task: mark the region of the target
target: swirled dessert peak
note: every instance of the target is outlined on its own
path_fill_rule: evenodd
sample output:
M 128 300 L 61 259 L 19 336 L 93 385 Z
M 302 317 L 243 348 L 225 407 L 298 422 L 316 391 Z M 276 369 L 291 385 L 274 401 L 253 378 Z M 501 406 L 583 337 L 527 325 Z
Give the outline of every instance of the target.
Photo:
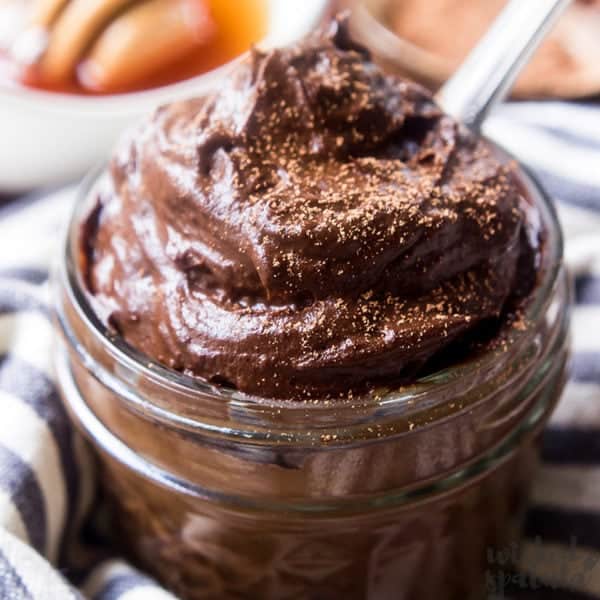
M 531 255 L 526 212 L 533 210 L 523 199 L 511 171 L 484 142 L 467 133 L 437 107 L 429 93 L 412 82 L 384 74 L 349 36 L 345 22 L 335 21 L 325 30 L 293 47 L 266 52 L 254 51 L 214 96 L 166 105 L 122 143 L 100 190 L 98 206 L 86 224 L 86 274 L 90 290 L 110 322 L 129 343 L 171 367 L 254 394 L 276 397 L 329 396 L 414 374 L 449 345 L 491 319 L 498 319 L 524 279 L 534 279 L 533 269 L 516 271 Z

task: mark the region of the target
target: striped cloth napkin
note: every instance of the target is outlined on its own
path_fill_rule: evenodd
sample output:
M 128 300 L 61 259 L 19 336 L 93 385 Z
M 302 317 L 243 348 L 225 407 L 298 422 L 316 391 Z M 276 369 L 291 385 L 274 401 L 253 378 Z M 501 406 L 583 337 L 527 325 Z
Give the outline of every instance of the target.
M 80 598 L 99 600 L 165 600 L 174 597 L 114 554 L 84 525 L 95 495 L 93 462 L 79 436 L 71 429 L 58 397 L 51 365 L 52 332 L 48 274 L 74 199 L 74 187 L 43 195 L 0 201 L 0 598 L 8 600 L 46 600 Z M 544 436 L 542 467 L 537 477 L 520 547 L 519 568 L 489 582 L 490 598 L 562 600 L 600 599 L 600 103 L 527 102 L 503 105 L 487 124 L 487 132 L 533 168 L 556 199 L 567 239 L 566 256 L 576 280 L 576 305 L 573 321 L 574 356 L 572 378 Z M 497 563 L 506 557 L 493 556 Z

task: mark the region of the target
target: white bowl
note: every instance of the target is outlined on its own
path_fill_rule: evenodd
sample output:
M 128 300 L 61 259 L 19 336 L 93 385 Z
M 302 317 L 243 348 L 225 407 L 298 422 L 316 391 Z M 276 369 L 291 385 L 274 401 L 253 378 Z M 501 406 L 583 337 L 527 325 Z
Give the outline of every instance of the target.
M 0 87 L 0 190 L 4 192 L 19 192 L 39 186 L 60 183 L 78 178 L 94 164 L 106 158 L 122 129 L 160 104 L 179 98 L 202 95 L 214 88 L 238 58 L 212 71 L 178 83 L 141 92 L 101 97 L 87 97 L 40 91 L 22 87 Z M 324 16 L 329 4 L 329 0 L 269 0 L 269 24 L 267 37 L 259 44 L 264 48 L 292 43 L 314 28 Z

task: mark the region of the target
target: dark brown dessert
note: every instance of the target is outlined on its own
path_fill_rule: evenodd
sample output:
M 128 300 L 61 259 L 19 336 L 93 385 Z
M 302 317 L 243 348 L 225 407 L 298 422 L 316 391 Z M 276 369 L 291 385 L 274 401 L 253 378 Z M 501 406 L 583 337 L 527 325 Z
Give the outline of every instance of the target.
M 538 243 L 529 215 L 535 208 L 526 203 L 512 171 L 489 146 L 442 113 L 426 90 L 407 80 L 385 75 L 369 59 L 368 53 L 349 39 L 346 27 L 336 22 L 325 32 L 291 48 L 263 53 L 256 51 L 216 95 L 165 106 L 119 147 L 87 230 L 85 266 L 88 283 L 110 324 L 128 343 L 169 367 L 256 395 L 279 398 L 329 397 L 410 379 L 458 339 L 479 340 L 478 327 L 502 316 L 508 303 L 535 283 L 534 248 Z
M 72 222 L 60 279 L 57 312 L 64 343 L 57 355 L 57 372 L 67 408 L 96 448 L 121 539 L 132 558 L 185 600 L 482 600 L 497 580 L 488 550 L 504 550 L 516 539 L 537 457 L 540 432 L 560 394 L 565 375 L 568 290 L 562 266 L 560 232 L 548 199 L 522 171 L 500 159 L 491 145 L 477 139 L 441 113 L 427 92 L 411 82 L 384 75 L 350 39 L 343 24 L 334 23 L 330 29 L 294 48 L 253 55 L 215 97 L 166 106 L 122 144 L 109 170 L 83 193 Z

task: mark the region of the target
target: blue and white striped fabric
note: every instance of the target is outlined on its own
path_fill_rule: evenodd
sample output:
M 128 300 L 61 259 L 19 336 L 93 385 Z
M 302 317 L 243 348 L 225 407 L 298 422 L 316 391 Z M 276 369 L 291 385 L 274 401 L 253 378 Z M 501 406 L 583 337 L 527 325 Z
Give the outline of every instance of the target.
M 70 427 L 58 397 L 50 362 L 52 343 L 51 310 L 49 306 L 48 272 L 73 202 L 73 187 L 38 197 L 0 199 L 0 598 L 8 600 L 47 600 L 77 598 L 100 600 L 165 600 L 174 597 L 105 548 L 92 544 L 82 524 L 94 497 L 94 464 L 77 434 Z M 490 582 L 497 591 L 496 598 L 559 600 L 600 599 L 600 103 L 527 102 L 503 106 L 488 124 L 487 132 L 531 166 L 557 200 L 567 240 L 566 258 L 576 277 L 576 305 L 573 322 L 574 357 L 572 378 L 544 436 L 542 468 L 535 482 L 523 536 L 519 571 L 508 573 L 502 581 Z

